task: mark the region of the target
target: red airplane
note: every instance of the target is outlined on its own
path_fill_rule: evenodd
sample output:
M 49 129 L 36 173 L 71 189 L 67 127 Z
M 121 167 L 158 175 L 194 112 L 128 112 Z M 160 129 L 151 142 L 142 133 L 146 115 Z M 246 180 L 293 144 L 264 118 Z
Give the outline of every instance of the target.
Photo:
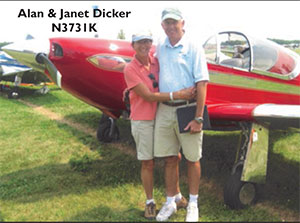
M 224 188 L 224 201 L 229 207 L 237 209 L 253 203 L 257 197 L 257 184 L 265 183 L 266 177 L 268 149 L 268 129 L 273 128 L 300 127 L 300 56 L 293 52 L 268 40 L 260 40 L 235 31 L 219 32 L 207 40 L 204 45 L 210 76 L 210 81 L 208 85 L 206 102 L 211 123 L 213 129 L 230 129 L 238 127 L 241 131 L 243 139 L 237 152 L 237 160 L 233 166 L 231 175 Z M 108 142 L 117 138 L 119 133 L 114 121 L 127 109 L 122 99 L 123 92 L 126 87 L 123 72 L 124 65 L 132 59 L 134 52 L 129 41 L 117 40 L 63 38 L 52 38 L 39 48 L 37 46 L 37 40 L 29 40 L 25 43 L 8 45 L 2 49 L 19 61 L 28 66 L 46 73 L 53 82 L 66 91 L 85 102 L 100 109 L 103 113 L 97 133 L 98 140 Z M 156 51 L 154 46 L 152 52 Z

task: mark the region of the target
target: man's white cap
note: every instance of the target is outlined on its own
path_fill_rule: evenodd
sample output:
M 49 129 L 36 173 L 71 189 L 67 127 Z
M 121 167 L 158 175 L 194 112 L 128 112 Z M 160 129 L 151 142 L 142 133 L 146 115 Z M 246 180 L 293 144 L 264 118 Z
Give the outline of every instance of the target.
M 167 8 L 162 11 L 161 21 L 163 21 L 167 19 L 173 19 L 178 21 L 179 20 L 183 19 L 183 17 L 181 11 L 176 8 Z

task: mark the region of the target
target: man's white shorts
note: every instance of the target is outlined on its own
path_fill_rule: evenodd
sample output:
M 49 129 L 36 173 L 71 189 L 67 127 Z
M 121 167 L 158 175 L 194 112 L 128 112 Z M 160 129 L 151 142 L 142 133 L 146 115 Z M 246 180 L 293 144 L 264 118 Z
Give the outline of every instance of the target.
M 190 134 L 189 132 L 180 134 L 178 124 L 176 113 L 177 108 L 186 106 L 187 105 L 182 106 L 174 107 L 159 103 L 157 112 L 156 116 L 154 136 L 154 156 L 158 157 L 177 156 L 181 146 L 184 155 L 186 159 L 192 162 L 198 161 L 202 156 L 202 148 L 203 130 L 199 133 L 194 134 Z

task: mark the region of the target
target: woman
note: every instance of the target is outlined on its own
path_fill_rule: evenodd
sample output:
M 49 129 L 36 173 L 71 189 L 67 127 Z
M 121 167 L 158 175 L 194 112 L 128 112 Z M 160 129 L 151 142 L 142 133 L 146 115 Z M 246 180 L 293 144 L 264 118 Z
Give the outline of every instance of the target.
M 148 54 L 152 45 L 152 37 L 150 33 L 146 32 L 141 32 L 132 36 L 132 46 L 135 51 L 134 59 L 124 68 L 125 79 L 129 90 L 130 106 L 131 114 L 130 114 L 132 134 L 136 143 L 138 161 L 141 160 L 141 179 L 147 198 L 145 210 L 145 217 L 148 219 L 153 219 L 156 215 L 156 209 L 155 202 L 153 198 L 153 172 L 154 166 L 153 143 L 154 122 L 157 106 L 157 102 L 167 101 L 171 101 L 178 99 L 188 100 L 194 97 L 195 93 L 195 88 L 190 88 L 175 92 L 165 93 L 158 93 L 158 77 L 159 67 L 157 59 Z

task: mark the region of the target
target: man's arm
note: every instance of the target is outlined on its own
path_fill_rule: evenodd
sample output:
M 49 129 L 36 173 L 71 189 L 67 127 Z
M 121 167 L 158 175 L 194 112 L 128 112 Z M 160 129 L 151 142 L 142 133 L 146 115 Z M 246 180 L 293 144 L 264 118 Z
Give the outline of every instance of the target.
M 207 81 L 201 81 L 196 83 L 197 94 L 196 97 L 197 101 L 197 105 L 195 117 L 201 117 L 203 118 L 204 109 L 206 97 L 207 85 Z M 191 134 L 201 132 L 202 130 L 203 123 L 199 123 L 195 120 L 193 120 L 189 122 L 185 129 L 186 130 L 190 129 L 190 132 Z

